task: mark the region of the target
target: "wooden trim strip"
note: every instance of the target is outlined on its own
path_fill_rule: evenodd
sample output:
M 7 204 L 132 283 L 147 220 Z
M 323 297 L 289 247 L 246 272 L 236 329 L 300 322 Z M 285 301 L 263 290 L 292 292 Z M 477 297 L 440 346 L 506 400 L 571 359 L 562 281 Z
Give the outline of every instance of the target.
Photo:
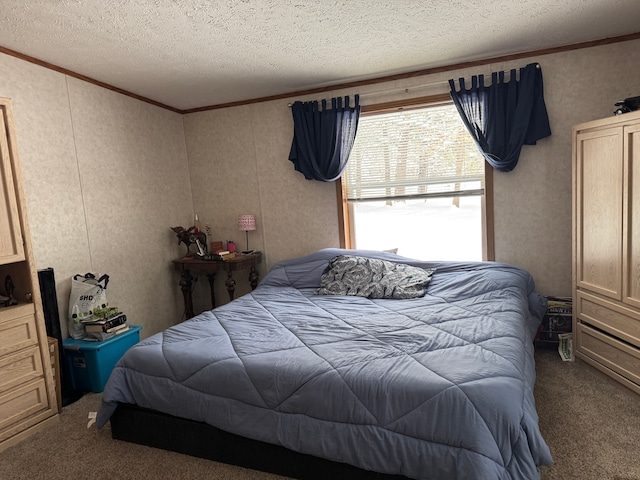
M 361 113 L 369 115 L 374 115 L 404 110 L 408 110 L 435 106 L 452 103 L 451 97 L 449 93 L 441 94 L 394 101 L 369 105 L 363 105 L 361 108 Z
M 640 32 L 631 34 L 607 38 L 575 44 L 507 55 L 431 68 L 359 81 L 340 83 L 329 86 L 297 91 L 240 101 L 183 110 L 182 113 L 192 113 L 276 100 L 289 98 L 295 96 L 300 96 L 362 86 L 427 75 L 494 63 L 505 62 L 535 56 L 539 56 L 592 47 L 640 39 Z
M 430 68 L 358 81 L 340 83 L 328 86 L 296 91 L 244 100 L 182 110 L 150 99 L 61 67 L 22 53 L 0 46 L 0 52 L 87 82 L 162 108 L 181 114 L 186 114 L 252 104 L 312 94 L 381 83 L 478 66 L 494 63 L 505 62 L 528 57 L 546 55 L 640 39 L 640 32 L 562 46 L 506 55 L 479 60 L 459 63 Z
M 484 217 L 483 226 L 484 233 L 483 252 L 483 257 L 485 261 L 495 261 L 495 237 L 494 233 L 495 229 L 494 224 L 495 220 L 494 211 L 494 193 L 493 168 L 489 163 L 485 161 L 485 178 L 484 180 L 485 190 L 483 210 Z
M 339 226 L 338 230 L 339 238 L 339 247 L 345 249 L 351 249 L 351 244 L 350 237 L 347 232 L 349 232 L 349 215 L 348 206 L 345 193 L 344 192 L 344 187 L 342 181 L 342 176 L 335 182 L 336 186 L 336 193 L 338 212 L 338 222 Z

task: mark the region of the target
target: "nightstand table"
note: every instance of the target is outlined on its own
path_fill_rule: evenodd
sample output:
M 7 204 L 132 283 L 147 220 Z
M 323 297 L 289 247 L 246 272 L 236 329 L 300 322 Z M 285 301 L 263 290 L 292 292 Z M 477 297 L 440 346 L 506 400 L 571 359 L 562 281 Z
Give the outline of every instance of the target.
M 248 279 L 252 289 L 255 289 L 259 280 L 259 275 L 257 271 L 256 266 L 261 263 L 262 257 L 262 252 L 254 252 L 250 254 L 238 254 L 235 258 L 223 261 L 217 260 L 205 260 L 194 257 L 186 257 L 179 259 L 173 260 L 174 268 L 181 273 L 181 279 L 179 283 L 184 298 L 185 316 L 188 319 L 194 316 L 192 297 L 192 286 L 193 278 L 192 274 L 205 274 L 209 282 L 212 308 L 215 308 L 216 304 L 214 289 L 214 282 L 216 273 L 222 271 L 227 272 L 227 278 L 225 282 L 230 300 L 234 299 L 235 287 L 236 283 L 231 273 L 238 270 L 249 270 L 249 275 Z

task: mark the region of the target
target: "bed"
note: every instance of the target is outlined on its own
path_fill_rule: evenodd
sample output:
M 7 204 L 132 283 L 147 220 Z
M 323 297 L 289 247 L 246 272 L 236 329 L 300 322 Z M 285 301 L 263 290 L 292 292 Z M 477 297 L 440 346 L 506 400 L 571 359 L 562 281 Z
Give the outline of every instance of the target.
M 540 479 L 539 467 L 552 463 L 550 452 L 540 432 L 533 394 L 535 376 L 533 340 L 546 308 L 545 298 L 536 293 L 532 277 L 521 268 L 499 263 L 422 262 L 383 252 L 328 249 L 275 264 L 253 292 L 152 336 L 128 350 L 116 366 L 104 390 L 97 419 L 99 429 L 110 420 L 115 437 L 301 478 Z M 336 260 L 354 259 L 394 269 L 395 275 L 382 292 L 334 290 Z M 368 279 L 373 286 L 383 283 L 379 276 Z M 427 277 L 413 281 L 417 269 Z M 342 474 L 324 468 L 347 468 Z M 239 445 L 230 455 L 223 453 L 234 445 Z M 351 278 L 348 268 L 340 278 Z

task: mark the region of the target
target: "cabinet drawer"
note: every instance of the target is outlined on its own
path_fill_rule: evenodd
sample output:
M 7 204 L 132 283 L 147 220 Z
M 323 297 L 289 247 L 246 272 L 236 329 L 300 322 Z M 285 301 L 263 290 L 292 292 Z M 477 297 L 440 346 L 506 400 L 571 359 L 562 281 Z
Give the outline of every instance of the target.
M 640 347 L 640 320 L 637 313 L 629 309 L 616 304 L 581 291 L 577 291 L 577 315 L 578 319 L 634 345 Z
M 44 378 L 28 383 L 20 387 L 14 389 L 4 394 L 0 395 L 0 441 L 16 433 L 17 424 L 20 424 L 18 431 L 24 430 L 28 425 L 24 425 L 25 422 L 34 424 L 42 420 L 37 414 L 42 411 L 43 413 L 49 408 L 47 395 Z
M 10 389 L 34 379 L 43 377 L 43 368 L 39 349 L 36 345 L 25 350 L 12 354 L 4 356 L 0 358 L 0 394 L 2 394 Z
M 603 333 L 589 327 L 583 324 L 577 324 L 577 345 L 578 351 L 598 362 L 634 383 L 640 386 L 640 349 L 635 348 L 617 340 Z
M 34 312 L 32 305 L 27 305 L 28 308 L 17 310 L 6 320 L 7 315 L 3 315 L 0 324 L 0 357 L 34 345 L 38 344 L 37 332 Z

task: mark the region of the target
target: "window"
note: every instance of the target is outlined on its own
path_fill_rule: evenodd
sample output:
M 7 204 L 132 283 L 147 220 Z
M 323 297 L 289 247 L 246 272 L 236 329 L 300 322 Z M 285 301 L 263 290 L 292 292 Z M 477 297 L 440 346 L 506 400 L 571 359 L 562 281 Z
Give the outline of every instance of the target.
M 341 182 L 345 235 L 345 245 L 349 248 L 380 250 L 397 248 L 400 255 L 427 260 L 493 260 L 492 226 L 487 205 L 490 201 L 491 171 L 489 166 L 485 171 L 485 161 L 465 127 L 448 95 L 420 99 L 413 105 L 395 106 L 388 104 L 363 108 L 353 149 Z

